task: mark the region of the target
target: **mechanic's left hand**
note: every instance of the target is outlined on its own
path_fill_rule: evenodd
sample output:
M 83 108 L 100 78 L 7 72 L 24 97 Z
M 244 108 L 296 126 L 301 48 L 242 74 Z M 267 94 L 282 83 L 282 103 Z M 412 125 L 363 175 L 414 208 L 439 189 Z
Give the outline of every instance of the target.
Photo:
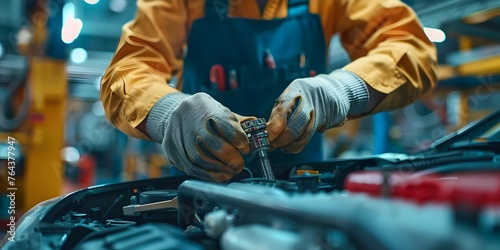
M 337 70 L 328 75 L 324 74 L 313 77 L 297 79 L 292 82 L 284 91 L 276 101 L 271 113 L 269 121 L 267 125 L 269 134 L 270 143 L 272 148 L 282 147 L 282 151 L 292 153 L 297 153 L 301 151 L 311 139 L 315 132 L 324 132 L 324 130 L 337 126 L 342 125 L 348 115 L 353 109 L 362 110 L 368 101 L 368 91 L 364 82 L 358 77 L 352 73 L 342 70 Z

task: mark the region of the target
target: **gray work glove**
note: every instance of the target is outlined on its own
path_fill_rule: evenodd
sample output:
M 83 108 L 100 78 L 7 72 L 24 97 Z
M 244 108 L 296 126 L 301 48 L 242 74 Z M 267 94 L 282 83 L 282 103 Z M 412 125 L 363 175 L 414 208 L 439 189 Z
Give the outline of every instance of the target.
M 163 150 L 169 160 L 178 168 L 190 175 L 209 181 L 222 181 L 230 179 L 233 175 L 243 171 L 244 161 L 242 154 L 248 154 L 250 150 L 247 136 L 241 127 L 240 123 L 248 119 L 255 119 L 237 115 L 205 93 L 199 93 L 192 95 L 180 93 L 173 93 L 165 96 L 154 106 L 149 115 L 147 127 L 149 135 L 156 141 L 161 142 Z
M 269 139 L 272 148 L 282 147 L 282 151 L 292 153 L 297 153 L 301 151 L 311 139 L 315 132 L 324 132 L 324 130 L 337 126 L 342 125 L 347 118 L 348 114 L 360 114 L 368 103 L 369 95 L 367 87 L 364 81 L 353 73 L 345 70 L 337 70 L 329 74 L 324 74 L 313 77 L 297 79 L 292 82 L 284 91 L 276 101 L 271 113 L 268 124 Z

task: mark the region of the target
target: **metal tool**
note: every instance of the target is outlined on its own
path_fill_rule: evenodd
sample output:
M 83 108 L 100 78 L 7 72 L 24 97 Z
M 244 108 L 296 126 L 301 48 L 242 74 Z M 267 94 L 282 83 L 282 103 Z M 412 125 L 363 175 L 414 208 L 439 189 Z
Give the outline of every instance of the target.
M 270 145 L 268 137 L 268 133 L 266 124 L 266 120 L 263 118 L 257 118 L 259 119 L 247 121 L 240 124 L 247 135 L 249 139 L 251 149 L 253 154 L 257 154 L 259 159 L 259 163 L 263 177 L 267 179 L 274 179 L 274 175 L 271 166 L 268 156 L 267 152 L 270 148 Z
M 135 213 L 142 212 L 158 210 L 168 208 L 173 208 L 177 209 L 178 208 L 178 204 L 177 197 L 173 198 L 175 199 L 170 200 L 157 202 L 141 205 L 131 205 L 125 206 L 123 207 L 123 211 L 124 215 L 134 215 Z

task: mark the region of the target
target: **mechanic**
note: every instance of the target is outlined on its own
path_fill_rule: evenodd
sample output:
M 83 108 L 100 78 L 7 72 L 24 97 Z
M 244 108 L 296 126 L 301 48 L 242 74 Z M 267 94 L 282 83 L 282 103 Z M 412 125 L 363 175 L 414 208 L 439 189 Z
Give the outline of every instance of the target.
M 436 84 L 436 53 L 434 45 L 428 40 L 418 19 L 412 9 L 398 0 L 146 0 L 138 0 L 136 18 L 123 26 L 122 36 L 114 56 L 102 79 L 101 98 L 110 122 L 128 135 L 161 143 L 164 153 L 171 163 L 189 175 L 212 181 L 225 181 L 242 171 L 249 151 L 248 139 L 240 126 L 240 122 L 257 117 L 268 118 L 269 139 L 274 150 L 270 155 L 271 163 L 318 161 L 322 159 L 321 132 L 333 127 L 341 126 L 347 118 L 355 118 L 408 105 L 421 95 L 431 90 Z M 327 72 L 327 47 L 332 35 L 340 33 L 342 43 L 352 61 L 343 68 Z

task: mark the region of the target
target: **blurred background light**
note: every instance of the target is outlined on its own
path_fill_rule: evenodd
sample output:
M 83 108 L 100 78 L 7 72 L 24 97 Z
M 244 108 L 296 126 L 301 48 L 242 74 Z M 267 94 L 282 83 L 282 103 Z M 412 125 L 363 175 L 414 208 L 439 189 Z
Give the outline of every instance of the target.
M 31 31 L 26 27 L 22 27 L 19 31 L 16 37 L 17 39 L 17 43 L 20 45 L 26 45 L 30 44 L 33 37 Z
M 442 30 L 433 28 L 424 27 L 424 31 L 430 41 L 437 43 L 440 43 L 446 40 L 446 35 Z
M 63 25 L 62 32 L 62 40 L 67 44 L 72 43 L 79 35 L 83 25 L 82 21 L 79 19 L 71 19 L 73 20 L 69 20 Z
M 94 82 L 94 85 L 95 89 L 99 91 L 101 87 L 101 77 L 97 77 Z
M 73 164 L 78 162 L 80 158 L 80 153 L 76 147 L 75 147 L 67 146 L 69 147 L 64 147 L 60 152 L 61 159 L 66 162 L 73 163 Z
M 79 35 L 83 26 L 83 22 L 79 19 L 75 17 L 75 7 L 73 3 L 66 3 L 63 7 L 63 14 L 62 12 L 63 20 L 63 24 L 61 36 L 63 42 L 67 44 L 72 43 Z
M 4 48 L 2 43 L 0 43 L 0 57 L 1 59 L 4 53 Z
M 72 61 L 75 63 L 82 63 L 87 60 L 87 57 L 88 55 L 86 50 L 82 48 L 76 48 L 71 51 L 70 56 L 71 61 Z
M 94 102 L 92 106 L 92 112 L 95 114 L 93 115 L 100 116 L 104 116 L 105 114 L 105 112 L 101 101 L 96 101 L 98 102 Z
M 75 7 L 73 3 L 69 2 L 65 4 L 64 5 L 62 11 L 63 24 L 67 22 L 68 20 L 76 18 L 75 17 Z
M 127 1 L 125 0 L 111 0 L 109 6 L 110 10 L 117 13 L 122 12 L 127 8 Z
M 100 1 L 98 0 L 85 0 L 85 2 L 92 5 L 97 3 Z

